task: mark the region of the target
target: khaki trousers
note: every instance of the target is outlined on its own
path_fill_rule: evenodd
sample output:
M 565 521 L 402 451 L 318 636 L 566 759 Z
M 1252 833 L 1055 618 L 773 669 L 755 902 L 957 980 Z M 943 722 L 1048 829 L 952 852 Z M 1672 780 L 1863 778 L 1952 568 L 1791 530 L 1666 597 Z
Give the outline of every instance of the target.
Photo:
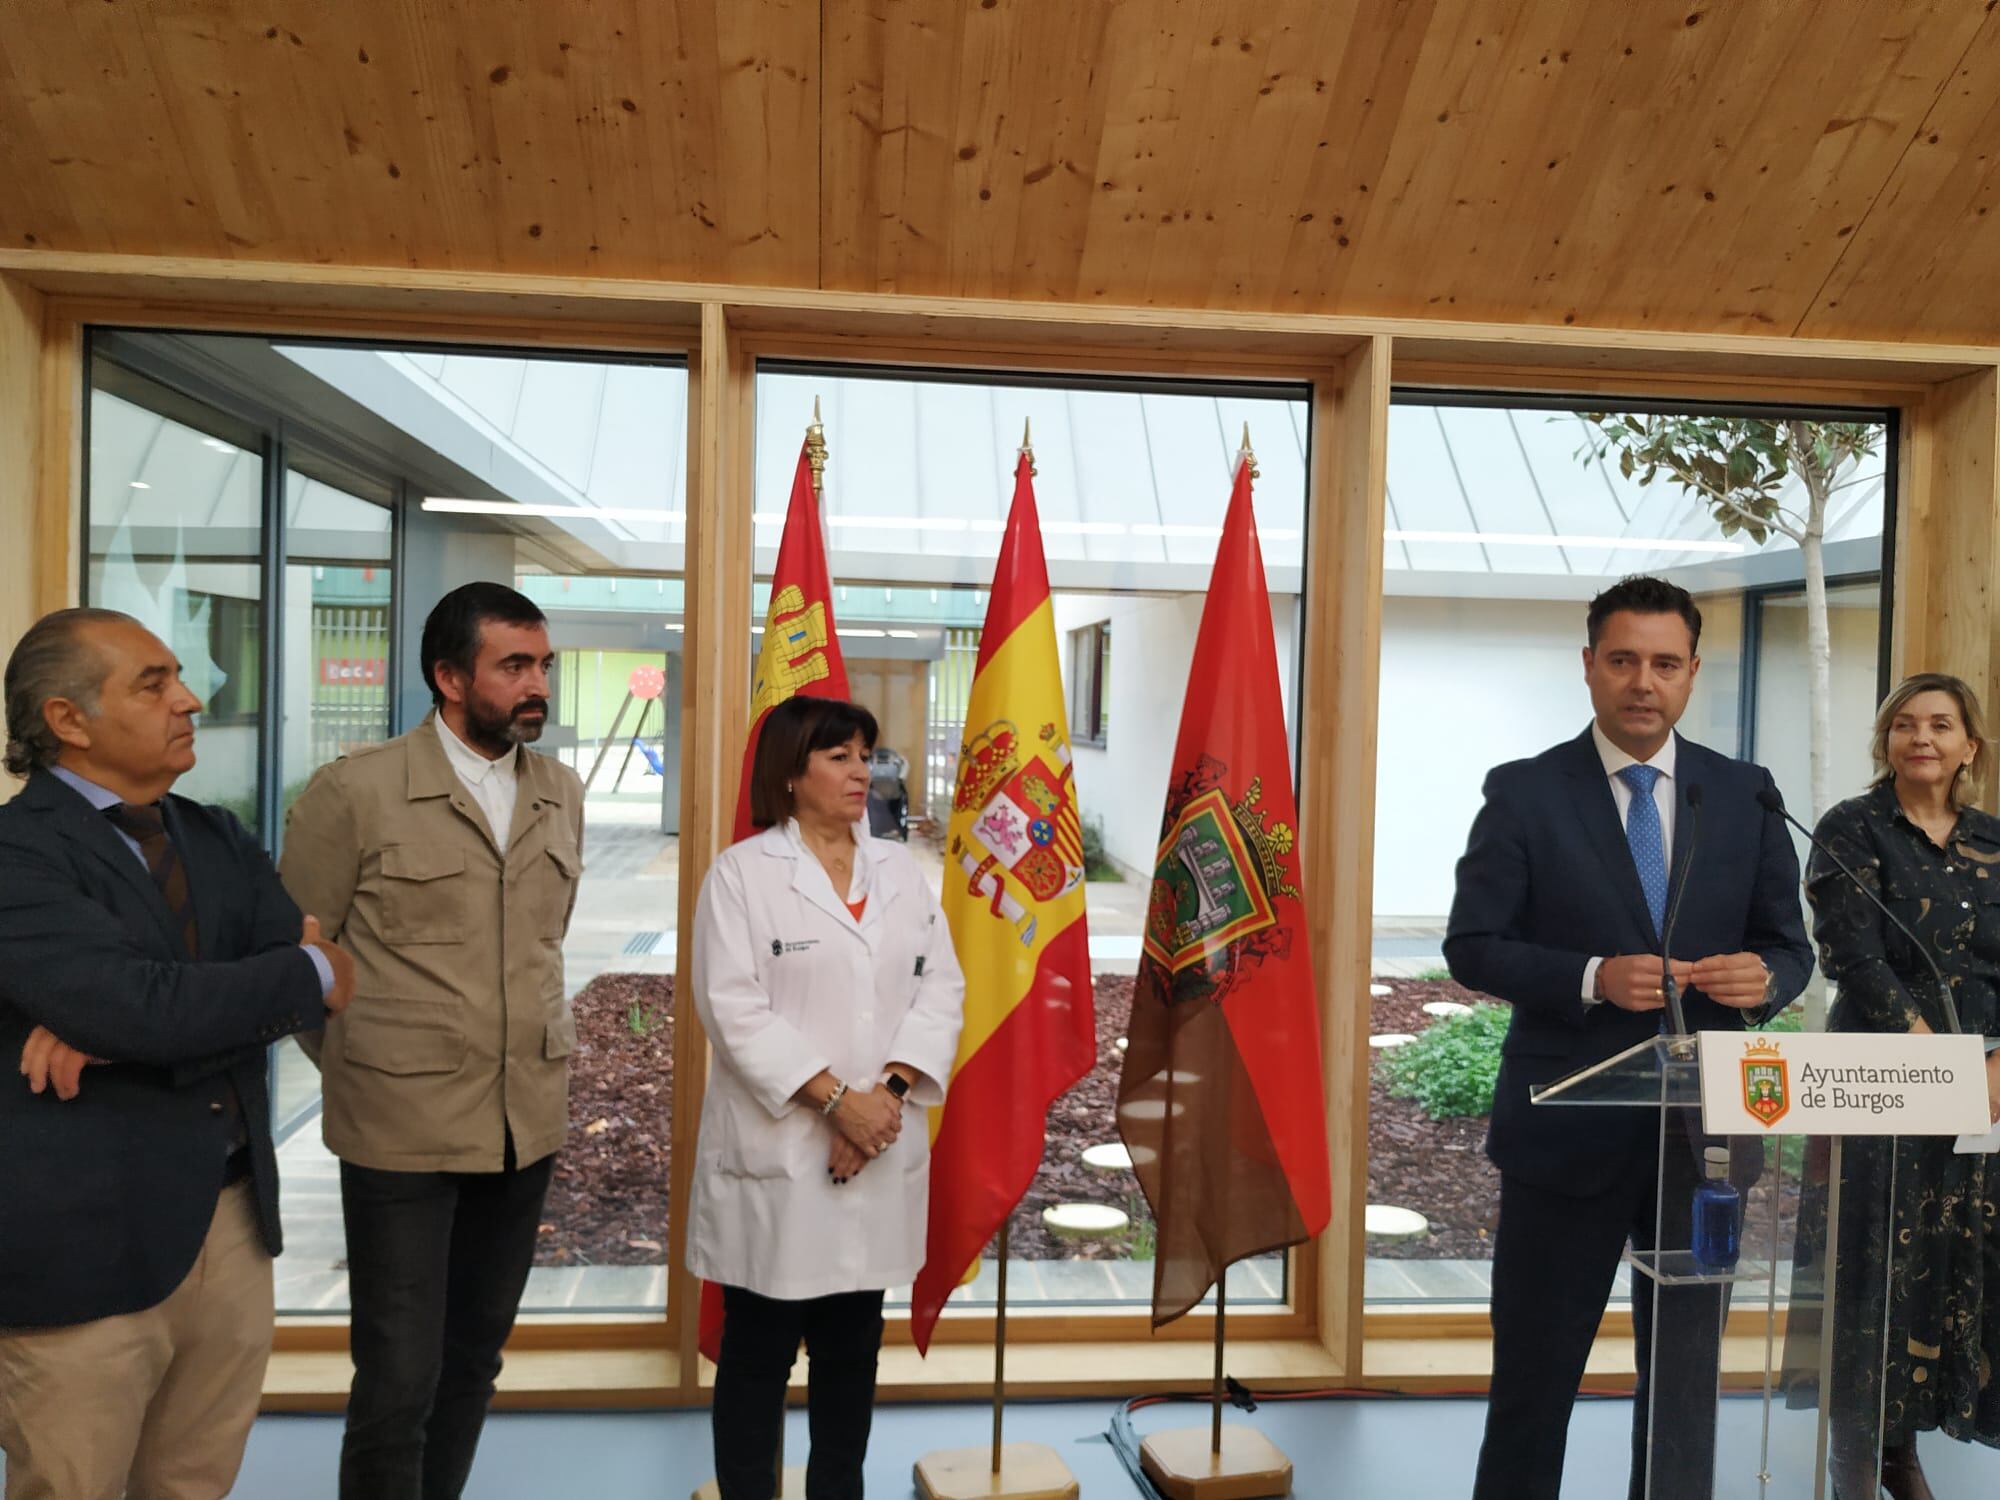
M 0 1331 L 0 1450 L 6 1453 L 6 1500 L 220 1500 L 233 1485 L 259 1404 L 271 1343 L 274 1307 L 272 1263 L 258 1232 L 248 1183 L 224 1188 L 202 1248 L 186 1278 L 164 1302 L 144 1311 L 53 1329 Z

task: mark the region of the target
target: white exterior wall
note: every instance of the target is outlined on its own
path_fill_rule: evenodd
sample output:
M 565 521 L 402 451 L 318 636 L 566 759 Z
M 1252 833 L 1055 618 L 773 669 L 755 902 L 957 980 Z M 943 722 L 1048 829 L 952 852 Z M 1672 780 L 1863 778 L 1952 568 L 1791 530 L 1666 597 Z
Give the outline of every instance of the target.
M 1103 747 L 1075 745 L 1076 779 L 1083 816 L 1101 820 L 1108 855 L 1131 872 L 1143 874 L 1153 867 L 1172 758 L 1179 729 L 1187 680 L 1206 595 L 1192 593 L 1172 596 L 1096 596 L 1056 594 L 1053 605 L 1066 692 L 1071 694 L 1069 632 L 1098 621 L 1110 621 L 1112 636 L 1106 743 Z M 1284 704 L 1289 724 L 1296 680 L 1296 595 L 1272 594 L 1271 603 Z

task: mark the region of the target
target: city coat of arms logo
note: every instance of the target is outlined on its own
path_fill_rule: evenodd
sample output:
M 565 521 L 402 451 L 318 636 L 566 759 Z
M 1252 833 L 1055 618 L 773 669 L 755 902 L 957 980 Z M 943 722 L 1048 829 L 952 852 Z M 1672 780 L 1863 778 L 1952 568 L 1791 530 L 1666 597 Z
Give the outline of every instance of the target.
M 1769 1129 L 1789 1111 L 1788 1065 L 1778 1044 L 1767 1038 L 1747 1043 L 1741 1065 L 1744 1104 L 1747 1112 Z
M 1075 889 L 1085 878 L 1081 823 L 1074 792 L 1070 751 L 1056 724 L 1044 724 L 1034 742 L 1025 739 L 1014 724 L 1002 719 L 967 741 L 961 753 L 953 804 L 955 818 L 971 814 L 963 836 L 953 838 L 950 856 L 968 878 L 970 890 L 985 900 L 992 915 L 1013 924 L 1022 943 L 1033 945 L 1036 928 L 1035 908 Z
M 1242 797 L 1232 802 L 1223 786 L 1228 767 L 1205 755 L 1170 796 L 1167 822 L 1157 856 L 1142 948 L 1157 982 L 1164 983 L 1169 1004 L 1192 999 L 1222 1000 L 1235 985 L 1244 964 L 1288 956 L 1291 939 L 1275 904 L 1280 897 L 1300 899 L 1289 869 L 1295 852 L 1295 830 L 1263 811 L 1261 778 L 1252 777 Z

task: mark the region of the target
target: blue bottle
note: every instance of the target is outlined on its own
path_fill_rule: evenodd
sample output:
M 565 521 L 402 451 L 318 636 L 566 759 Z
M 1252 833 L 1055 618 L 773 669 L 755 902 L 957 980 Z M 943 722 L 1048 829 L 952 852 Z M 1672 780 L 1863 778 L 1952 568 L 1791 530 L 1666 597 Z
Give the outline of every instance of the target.
M 1728 1180 L 1729 1152 L 1726 1147 L 1709 1147 L 1704 1150 L 1705 1175 L 1694 1191 L 1692 1210 L 1691 1253 L 1697 1268 L 1710 1274 L 1731 1271 L 1739 1261 L 1740 1249 L 1741 1200 L 1738 1189 Z

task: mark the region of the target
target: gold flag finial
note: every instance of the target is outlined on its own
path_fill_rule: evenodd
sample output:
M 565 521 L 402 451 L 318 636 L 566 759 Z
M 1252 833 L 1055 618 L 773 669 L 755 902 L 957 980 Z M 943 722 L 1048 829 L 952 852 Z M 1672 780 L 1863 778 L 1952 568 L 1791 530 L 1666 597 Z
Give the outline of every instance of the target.
M 814 493 L 817 498 L 823 491 L 823 477 L 827 462 L 828 451 L 822 422 L 819 397 L 815 395 L 813 419 L 807 428 L 805 441 Z
M 1030 419 L 1024 418 L 1023 440 L 1019 452 L 1028 459 L 1030 477 L 1039 473 L 1034 461 L 1030 431 L 1031 429 Z
M 1257 466 L 1254 452 L 1251 445 L 1247 419 L 1243 425 L 1243 432 L 1241 446 L 1239 452 L 1239 462 L 1248 465 L 1249 475 L 1253 480 L 1261 476 Z

